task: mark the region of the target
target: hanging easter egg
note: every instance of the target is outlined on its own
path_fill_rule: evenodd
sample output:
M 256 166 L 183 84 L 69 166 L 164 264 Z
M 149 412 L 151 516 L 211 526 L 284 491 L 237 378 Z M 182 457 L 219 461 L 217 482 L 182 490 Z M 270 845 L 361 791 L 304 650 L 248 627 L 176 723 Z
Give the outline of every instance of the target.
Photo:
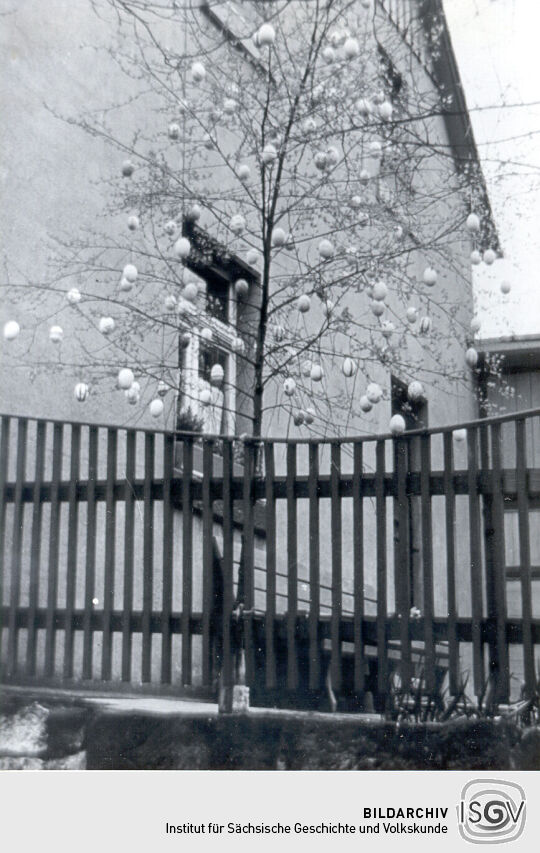
M 380 118 L 384 121 L 391 121 L 393 113 L 393 108 L 392 104 L 388 101 L 384 101 L 383 103 L 379 105 L 378 111 Z
M 431 267 L 427 267 L 423 273 L 423 280 L 426 285 L 431 287 L 434 286 L 437 281 L 437 272 Z
M 254 266 L 259 262 L 260 258 L 259 252 L 254 249 L 250 249 L 246 254 L 246 260 L 249 265 Z
M 115 320 L 111 317 L 101 317 L 98 324 L 99 330 L 103 335 L 107 335 L 113 332 L 115 328 Z
M 200 219 L 202 212 L 200 205 L 196 204 L 192 204 L 186 212 L 185 217 L 186 221 L 191 222 L 196 222 Z
M 466 440 L 467 436 L 467 430 L 465 429 L 456 429 L 458 430 L 453 430 L 452 434 L 453 438 L 456 442 L 460 443 Z
M 395 331 L 395 324 L 391 321 L 387 320 L 382 322 L 381 326 L 381 330 L 382 334 L 385 339 L 389 340 Z
M 175 123 L 171 123 L 168 128 L 168 135 L 171 140 L 179 140 L 181 130 L 179 125 Z
M 200 62 L 197 61 L 192 64 L 191 69 L 191 75 L 193 82 L 198 83 L 202 82 L 206 76 L 206 71 L 204 65 Z
M 323 57 L 326 62 L 330 64 L 334 62 L 335 58 L 335 50 L 330 46 L 326 46 L 323 51 Z
M 276 160 L 277 156 L 277 151 L 276 147 L 272 144 L 266 144 L 262 152 L 262 159 L 263 163 L 267 165 L 272 164 Z
M 377 140 L 370 141 L 369 148 L 368 148 L 370 156 L 378 158 L 382 157 L 382 147 L 381 143 Z
M 11 341 L 17 338 L 20 332 L 20 327 L 17 321 L 12 320 L 5 323 L 3 331 L 4 337 L 7 341 Z
M 69 290 L 66 295 L 67 301 L 71 304 L 78 304 L 81 300 L 81 294 L 78 288 L 73 287 Z
M 350 37 L 345 40 L 343 47 L 343 51 L 346 59 L 351 59 L 355 58 L 359 55 L 360 51 L 360 46 L 357 38 Z
M 502 293 L 506 295 L 507 294 L 511 291 L 511 283 L 507 281 L 502 281 L 500 285 L 500 289 Z
M 361 207 L 363 202 L 361 197 L 357 195 L 354 195 L 350 200 L 350 205 L 353 209 L 357 209 Z
M 331 145 L 327 150 L 326 155 L 327 162 L 332 166 L 336 165 L 339 161 L 339 152 L 337 148 Z
M 168 391 L 169 387 L 165 381 L 163 380 L 159 380 L 157 388 L 157 392 L 160 397 L 162 397 L 166 395 Z
M 62 327 L 58 325 L 54 325 L 50 327 L 49 335 L 49 339 L 54 343 L 59 343 L 62 341 L 64 334 Z
M 200 334 L 200 338 L 205 341 L 210 343 L 213 339 L 213 333 L 211 329 L 207 327 L 205 327 L 201 330 Z
M 345 34 L 339 30 L 333 30 L 329 35 L 329 40 L 334 47 L 337 47 L 345 37 Z
M 491 249 L 488 249 L 484 252 L 483 257 L 484 263 L 489 266 L 493 264 L 495 262 L 496 258 L 497 257 L 495 252 Z
M 281 325 L 276 325 L 273 330 L 274 338 L 276 342 L 280 342 L 284 340 L 285 336 L 285 330 L 283 326 Z
M 418 318 L 418 308 L 411 306 L 407 308 L 406 315 L 407 321 L 412 324 L 416 322 Z
M 388 294 L 388 288 L 385 282 L 381 281 L 378 281 L 374 283 L 372 290 L 372 298 L 376 301 L 383 301 L 387 298 Z
M 366 390 L 366 394 L 367 398 L 371 403 L 376 404 L 382 399 L 383 391 L 378 383 L 370 383 Z
M 242 299 L 246 298 L 249 292 L 249 286 L 248 282 L 244 279 L 238 279 L 235 283 L 234 287 L 237 298 Z
M 89 391 L 89 386 L 85 383 L 81 382 L 76 384 L 74 390 L 74 395 L 77 401 L 83 402 L 87 399 Z
M 257 30 L 257 42 L 258 46 L 263 47 L 267 47 L 273 45 L 275 41 L 276 34 L 273 26 L 269 23 L 265 23 Z
M 199 398 L 200 403 L 205 407 L 211 404 L 212 400 L 212 392 L 208 389 L 204 389 L 200 391 Z
M 140 221 L 138 216 L 134 215 L 133 215 L 128 218 L 128 229 L 132 231 L 133 231 L 137 230 L 140 226 Z
M 242 353 L 244 350 L 244 343 L 242 339 L 238 337 L 236 337 L 235 339 L 234 337 L 232 344 L 232 348 L 233 352 L 238 353 Z
M 377 317 L 382 316 L 385 310 L 385 306 L 383 302 L 379 301 L 372 301 L 370 305 L 371 310 L 373 314 Z
M 170 312 L 175 310 L 177 306 L 177 301 L 175 296 L 169 293 L 165 298 L 164 303 L 166 311 Z
M 306 409 L 305 414 L 305 422 L 307 425 L 311 425 L 314 421 L 315 417 L 315 412 L 311 407 Z
M 292 396 L 296 389 L 296 383 L 293 378 L 289 377 L 289 378 L 285 379 L 283 387 L 284 393 L 288 396 Z
M 224 379 L 224 371 L 223 367 L 219 364 L 214 364 L 211 369 L 210 374 L 210 380 L 211 384 L 215 386 L 219 386 L 223 383 Z
M 467 365 L 472 369 L 476 368 L 478 361 L 478 353 L 476 349 L 471 347 L 466 350 L 466 357 L 465 355 Z
M 238 105 L 236 100 L 232 98 L 226 98 L 223 103 L 223 111 L 228 115 L 233 115 L 237 110 Z
M 311 117 L 309 117 L 304 120 L 303 125 L 303 129 L 304 133 L 309 134 L 315 131 L 317 127 L 315 120 Z
M 181 296 L 177 303 L 176 310 L 177 314 L 181 317 L 192 313 L 191 303 L 182 297 Z
M 164 228 L 165 233 L 170 236 L 173 236 L 176 232 L 178 228 L 177 224 L 174 220 L 170 220 L 165 223 Z
M 135 380 L 132 384 L 129 390 L 134 390 L 138 393 L 140 393 L 141 388 L 139 382 Z M 128 393 L 126 390 L 124 393 Z
M 126 278 L 122 277 L 120 281 L 119 288 L 122 292 L 128 292 L 132 290 L 133 288 L 133 283 L 127 280 Z
M 477 318 L 473 318 L 470 323 L 470 328 L 472 333 L 474 334 L 480 331 L 481 325 L 480 320 Z
M 314 159 L 314 163 L 317 169 L 322 171 L 326 169 L 327 165 L 327 156 L 325 152 L 320 151 L 315 154 Z
M 370 175 L 368 171 L 366 169 L 362 169 L 359 175 L 359 179 L 362 183 L 366 184 L 368 183 L 370 179 Z
M 334 308 L 334 303 L 330 300 L 325 300 L 322 304 L 322 310 L 323 314 L 326 318 L 330 319 L 332 312 Z
M 287 241 L 287 235 L 283 229 L 278 227 L 273 229 L 272 236 L 272 245 L 275 247 L 282 247 Z
M 250 176 L 250 167 L 246 164 L 241 164 L 238 168 L 238 177 L 241 181 L 245 182 L 249 180 Z
M 237 235 L 242 234 L 245 229 L 246 225 L 245 218 L 239 214 L 235 214 L 231 219 L 229 225 L 231 231 Z
M 414 380 L 409 383 L 407 390 L 407 394 L 408 398 L 411 402 L 416 402 L 420 400 L 424 397 L 424 390 L 423 386 L 421 382 L 417 380 Z
M 303 376 L 306 377 L 310 377 L 311 374 L 312 362 L 311 360 L 307 360 L 303 362 L 301 370 Z
M 149 410 L 152 417 L 156 418 L 162 415 L 164 410 L 164 405 L 162 399 L 156 398 L 150 402 L 149 406 Z
M 429 334 L 432 325 L 431 320 L 428 316 L 421 317 L 420 323 L 419 330 L 421 334 L 425 335 Z
M 138 276 L 138 271 L 136 266 L 132 264 L 126 264 L 123 270 L 122 277 L 133 284 L 137 280 Z
M 350 358 L 346 357 L 342 364 L 342 371 L 345 377 L 349 378 L 353 376 L 356 369 L 354 361 Z
M 321 381 L 323 377 L 323 371 L 321 366 L 317 364 L 313 364 L 311 369 L 310 376 L 311 380 L 315 382 Z
M 186 331 L 181 334 L 179 339 L 180 345 L 182 349 L 186 349 L 190 345 L 191 341 L 191 335 L 190 333 Z
M 478 233 L 480 230 L 480 219 L 475 213 L 471 213 L 467 218 L 466 223 L 467 230 L 471 233 Z
M 186 300 L 190 302 L 195 302 L 199 294 L 199 290 L 197 284 L 192 281 L 184 286 L 182 293 L 182 297 Z
M 362 395 L 359 401 L 360 408 L 363 412 L 367 412 L 372 411 L 373 405 L 366 395 Z
M 334 245 L 328 240 L 324 238 L 319 244 L 318 249 L 320 256 L 324 259 L 329 259 L 333 257 L 335 253 Z
M 210 132 L 205 132 L 202 137 L 202 139 L 204 146 L 207 150 L 212 150 L 214 146 L 214 141 L 212 136 Z
M 140 394 L 138 389 L 132 386 L 132 387 L 128 389 L 124 392 L 127 400 L 130 405 L 135 405 L 139 403 L 140 399 Z
M 406 423 L 402 415 L 396 413 L 390 420 L 389 424 L 389 428 L 391 433 L 396 436 L 402 435 L 405 431 L 406 427 Z
M 477 250 L 473 250 L 471 253 L 470 258 L 471 262 L 473 265 L 477 265 L 481 263 L 482 259 L 481 253 Z
M 310 297 L 306 294 L 302 294 L 297 301 L 297 308 L 301 313 L 305 313 L 309 311 L 311 306 L 311 302 Z
M 305 419 L 305 415 L 303 411 L 299 410 L 296 410 L 293 416 L 294 423 L 296 426 L 300 426 L 304 423 Z
M 365 117 L 369 116 L 373 108 L 371 103 L 368 99 L 362 98 L 357 101 L 356 108 L 360 115 Z
M 191 245 L 189 240 L 185 237 L 181 237 L 174 243 L 174 252 L 177 257 L 183 259 L 187 258 L 189 256 L 191 249 Z
M 395 236 L 397 240 L 399 240 L 403 239 L 404 235 L 404 228 L 400 225 L 398 225 L 395 229 Z
M 131 369 L 127 368 L 124 368 L 119 371 L 117 381 L 118 385 L 122 390 L 126 390 L 130 388 L 134 381 L 134 375 Z
M 122 175 L 125 177 L 131 177 L 133 173 L 135 168 L 133 163 L 129 160 L 125 160 L 122 164 Z

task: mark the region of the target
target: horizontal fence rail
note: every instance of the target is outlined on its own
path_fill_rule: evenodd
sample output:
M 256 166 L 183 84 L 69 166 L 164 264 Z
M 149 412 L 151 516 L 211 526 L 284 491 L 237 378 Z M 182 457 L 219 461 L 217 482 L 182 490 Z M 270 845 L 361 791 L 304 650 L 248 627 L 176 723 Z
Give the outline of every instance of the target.
M 211 688 L 245 679 L 262 701 L 307 701 L 329 686 L 335 694 L 355 697 L 359 708 L 369 691 L 383 708 L 391 679 L 406 693 L 421 679 L 430 694 L 446 679 L 450 695 L 459 696 L 468 677 L 470 691 L 483 698 L 488 684 L 494 702 L 535 692 L 540 635 L 540 409 L 452 427 L 410 432 L 403 435 L 320 440 L 241 439 L 1 416 L 0 451 L 0 511 L 1 655 L 3 679 Z

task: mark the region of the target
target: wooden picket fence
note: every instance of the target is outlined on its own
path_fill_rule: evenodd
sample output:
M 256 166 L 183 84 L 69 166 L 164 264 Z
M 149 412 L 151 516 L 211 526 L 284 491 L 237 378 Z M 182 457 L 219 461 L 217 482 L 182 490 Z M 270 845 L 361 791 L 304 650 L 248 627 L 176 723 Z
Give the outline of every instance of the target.
M 307 695 L 323 687 L 329 666 L 332 689 L 362 696 L 368 689 L 384 697 L 393 671 L 406 691 L 421 664 L 427 690 L 434 690 L 441 668 L 447 669 L 449 694 L 458 695 L 467 668 L 475 695 L 481 696 L 490 677 L 498 702 L 509 701 L 512 677 L 518 677 L 527 696 L 536 691 L 536 654 L 540 639 L 540 569 L 533 561 L 540 526 L 534 520 L 540 508 L 540 409 L 446 428 L 355 439 L 232 439 L 2 415 L 0 442 L 0 549 L 2 668 L 4 681 L 146 685 L 157 690 L 164 684 L 177 691 L 194 684 L 209 688 L 235 683 L 239 657 L 245 659 L 245 682 L 269 697 Z

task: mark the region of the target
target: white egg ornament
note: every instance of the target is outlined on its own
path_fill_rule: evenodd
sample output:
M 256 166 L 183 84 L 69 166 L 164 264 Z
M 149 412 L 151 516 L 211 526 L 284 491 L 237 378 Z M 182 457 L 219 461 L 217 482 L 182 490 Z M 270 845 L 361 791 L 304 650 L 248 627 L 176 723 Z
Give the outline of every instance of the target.
M 62 341 L 64 334 L 62 327 L 58 325 L 54 325 L 50 327 L 49 335 L 49 339 L 54 343 L 59 343 Z
M 276 35 L 274 27 L 268 23 L 264 23 L 258 30 L 256 34 L 256 44 L 260 47 L 269 47 L 273 45 L 275 41 Z
M 506 281 L 502 281 L 500 285 L 500 289 L 502 294 L 507 295 L 511 290 L 511 286 L 510 282 Z
M 189 240 L 185 237 L 180 237 L 175 243 L 173 249 L 176 256 L 181 259 L 184 259 L 188 257 L 191 251 L 191 245 Z
M 405 420 L 402 415 L 396 414 L 390 419 L 389 428 L 391 433 L 395 436 L 399 436 L 404 433 L 406 428 L 406 424 Z
M 206 76 L 206 70 L 204 66 L 201 62 L 194 62 L 191 67 L 191 75 L 193 82 L 198 83 L 202 82 Z
M 322 258 L 326 260 L 330 259 L 335 255 L 335 250 L 333 244 L 327 239 L 323 239 L 319 244 L 318 248 L 319 254 Z
M 85 382 L 80 382 L 75 385 L 74 392 L 75 399 L 79 402 L 83 402 L 87 399 L 89 391 L 89 387 Z
M 235 283 L 234 287 L 235 289 L 235 293 L 238 299 L 244 299 L 248 296 L 249 292 L 249 286 L 248 282 L 244 279 L 238 279 Z
M 287 396 L 292 396 L 296 389 L 296 383 L 294 379 L 289 377 L 284 382 L 283 388 L 284 392 Z
M 287 234 L 283 229 L 278 227 L 273 230 L 272 235 L 272 245 L 277 248 L 282 247 L 287 241 Z
M 425 316 L 420 319 L 419 331 L 421 335 L 428 335 L 431 330 L 432 322 L 430 317 Z
M 385 310 L 385 306 L 383 302 L 379 301 L 372 301 L 370 305 L 371 310 L 373 314 L 377 317 L 382 316 Z
M 329 64 L 333 63 L 335 60 L 335 50 L 330 46 L 326 46 L 323 51 L 323 57 L 325 61 Z
M 472 264 L 474 265 L 478 265 L 481 263 L 482 259 L 481 253 L 477 250 L 473 250 L 471 253 L 470 258 Z
M 132 387 L 128 389 L 124 392 L 127 400 L 130 405 L 135 405 L 139 403 L 140 399 L 140 392 L 136 387 L 132 386 Z
M 171 312 L 175 310 L 177 306 L 177 301 L 175 295 L 169 294 L 165 297 L 164 304 L 165 309 L 167 312 Z
M 192 303 L 196 301 L 199 293 L 199 289 L 196 283 L 190 282 L 183 287 L 182 293 L 182 297 L 187 301 Z
M 269 165 L 275 162 L 277 158 L 277 151 L 276 147 L 272 144 L 268 144 L 263 148 L 262 155 L 262 161 L 265 165 Z
M 376 301 L 383 301 L 387 299 L 388 293 L 388 288 L 384 281 L 378 281 L 374 283 L 372 290 L 372 298 Z
M 320 151 L 315 154 L 314 159 L 314 163 L 317 169 L 324 171 L 327 167 L 328 163 L 327 156 L 325 152 Z
M 237 101 L 231 98 L 226 98 L 223 103 L 223 110 L 225 114 L 229 115 L 233 115 L 237 110 Z
M 239 179 L 243 182 L 247 182 L 249 180 L 251 171 L 249 166 L 246 164 L 241 164 L 238 168 L 237 174 Z
M 244 217 L 239 214 L 235 214 L 231 219 L 229 225 L 230 230 L 238 236 L 242 234 L 246 226 L 246 222 Z
M 467 349 L 465 357 L 467 365 L 472 369 L 476 368 L 478 361 L 478 357 L 479 359 L 478 353 L 476 349 L 472 347 Z
M 177 232 L 178 228 L 177 223 L 173 220 L 168 220 L 164 226 L 164 230 L 167 235 L 172 236 Z
M 185 219 L 189 222 L 195 223 L 200 219 L 202 212 L 201 208 L 198 204 L 194 204 L 186 211 Z
M 182 349 L 186 349 L 190 346 L 191 342 L 191 335 L 188 331 L 181 333 L 179 342 Z
M 238 337 L 233 340 L 232 345 L 232 349 L 234 353 L 240 354 L 244 352 L 244 341 L 240 338 Z
M 421 382 L 417 380 L 414 380 L 409 383 L 407 390 L 407 394 L 409 401 L 413 402 L 417 402 L 424 397 L 424 390 L 423 386 Z
M 133 175 L 135 168 L 133 163 L 129 160 L 125 160 L 122 164 L 122 177 L 130 177 Z
M 139 229 L 140 225 L 140 221 L 138 216 L 134 215 L 133 215 L 128 218 L 128 229 L 131 231 L 135 231 Z
M 427 286 L 431 287 L 435 285 L 437 281 L 437 274 L 436 270 L 431 267 L 427 267 L 423 273 L 423 281 Z
M 207 406 L 211 404 L 212 400 L 212 392 L 208 389 L 203 389 L 199 395 L 199 400 L 203 406 Z
M 66 295 L 67 301 L 73 305 L 78 304 L 81 300 L 81 294 L 79 289 L 74 287 L 69 290 Z
M 302 410 L 298 410 L 294 412 L 293 418 L 295 426 L 302 426 L 305 420 L 305 414 Z
M 149 407 L 150 414 L 154 418 L 160 417 L 163 413 L 164 409 L 164 405 L 162 399 L 156 398 L 150 402 Z
M 115 328 L 115 320 L 111 317 L 101 317 L 98 324 L 99 330 L 103 335 L 107 335 L 113 332 Z
M 353 376 L 356 370 L 355 362 L 350 358 L 346 357 L 342 364 L 342 372 L 345 377 L 349 378 Z
M 392 105 L 389 101 L 385 101 L 379 105 L 378 112 L 381 119 L 386 122 L 391 121 L 393 113 L 393 109 Z
M 418 308 L 411 306 L 407 308 L 406 315 L 407 321 L 412 324 L 418 320 Z
M 366 117 L 370 115 L 373 110 L 373 106 L 369 100 L 365 98 L 362 98 L 357 101 L 356 108 L 358 112 L 359 112 L 361 116 Z
M 125 292 L 130 292 L 133 288 L 134 284 L 126 279 L 127 278 L 122 277 L 120 281 L 119 287 L 120 291 Z
M 495 261 L 497 257 L 495 252 L 491 249 L 487 249 L 483 255 L 483 260 L 486 265 L 491 266 Z
M 221 386 L 224 380 L 224 371 L 223 367 L 219 364 L 214 364 L 211 369 L 210 376 L 210 381 L 212 385 L 217 386 Z
M 326 158 L 329 165 L 335 166 L 339 161 L 339 152 L 337 148 L 331 145 L 326 152 Z
M 456 442 L 460 443 L 465 441 L 467 437 L 467 430 L 465 429 L 456 429 L 458 430 L 454 430 L 452 434 L 453 438 Z
M 355 58 L 359 56 L 360 50 L 360 46 L 357 38 L 350 37 L 345 40 L 343 47 L 343 51 L 346 59 L 350 60 Z
M 310 377 L 311 374 L 312 362 L 311 360 L 307 360 L 303 362 L 301 369 L 302 375 L 305 377 Z
M 370 383 L 366 390 L 366 396 L 370 403 L 377 404 L 382 399 L 383 393 L 381 388 L 378 383 Z
M 306 409 L 305 414 L 305 422 L 308 426 L 309 425 L 313 424 L 315 417 L 315 411 L 311 408 L 310 407 Z
M 371 411 L 373 407 L 372 402 L 368 399 L 367 395 L 361 395 L 359 402 L 360 408 L 363 412 L 367 413 Z
M 480 331 L 481 325 L 480 320 L 477 318 L 473 318 L 470 323 L 470 328 L 472 333 L 475 334 Z
M 127 264 L 124 268 L 121 276 L 131 283 L 135 283 L 138 277 L 138 271 L 136 266 L 132 264 Z
M 393 322 L 389 320 L 381 322 L 381 332 L 384 338 L 388 340 L 391 338 L 395 331 L 395 326 Z
M 324 316 L 328 319 L 330 319 L 334 308 L 334 303 L 330 300 L 325 300 L 322 304 L 322 311 Z
M 471 234 L 475 234 L 479 232 L 481 224 L 479 217 L 475 213 L 471 213 L 467 218 L 466 223 L 466 228 Z
M 323 375 L 323 371 L 322 367 L 318 364 L 313 364 L 310 373 L 310 377 L 313 382 L 318 382 L 322 381 Z
M 179 140 L 181 130 L 179 125 L 175 123 L 171 123 L 168 128 L 168 135 L 171 140 Z
M 16 339 L 20 332 L 20 327 L 17 321 L 13 320 L 5 323 L 3 330 L 4 338 L 8 341 L 12 341 Z
M 118 374 L 117 381 L 119 388 L 123 390 L 127 390 L 133 385 L 134 379 L 134 375 L 132 370 L 128 368 L 122 368 Z
M 305 134 L 309 134 L 313 133 L 316 129 L 317 125 L 315 121 L 311 116 L 305 119 L 302 127 Z
M 310 297 L 306 294 L 302 294 L 297 301 L 297 306 L 298 310 L 302 313 L 308 313 L 311 307 L 311 302 Z
M 250 249 L 246 255 L 246 259 L 247 263 L 251 266 L 255 266 L 259 262 L 260 258 L 259 252 L 254 249 Z
M 157 392 L 158 396 L 163 397 L 167 394 L 169 387 L 165 381 L 163 380 L 159 380 L 157 388 Z

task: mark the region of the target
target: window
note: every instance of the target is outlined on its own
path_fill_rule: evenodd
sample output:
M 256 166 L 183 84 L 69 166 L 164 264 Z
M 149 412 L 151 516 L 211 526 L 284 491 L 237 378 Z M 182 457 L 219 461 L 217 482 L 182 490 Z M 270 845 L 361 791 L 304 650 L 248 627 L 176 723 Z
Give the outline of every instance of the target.
M 185 328 L 190 334 L 189 344 L 183 347 L 180 339 L 179 367 L 181 372 L 178 405 L 178 422 L 181 428 L 212 434 L 234 434 L 236 427 L 237 371 L 238 347 L 238 321 L 243 305 L 231 296 L 235 280 L 243 278 L 253 287 L 259 278 L 253 270 L 202 229 L 191 222 L 185 221 L 182 233 L 189 238 L 192 249 L 186 265 L 205 289 L 204 308 L 199 314 L 195 310 L 186 317 Z M 221 382 L 211 382 L 213 368 L 221 368 Z

